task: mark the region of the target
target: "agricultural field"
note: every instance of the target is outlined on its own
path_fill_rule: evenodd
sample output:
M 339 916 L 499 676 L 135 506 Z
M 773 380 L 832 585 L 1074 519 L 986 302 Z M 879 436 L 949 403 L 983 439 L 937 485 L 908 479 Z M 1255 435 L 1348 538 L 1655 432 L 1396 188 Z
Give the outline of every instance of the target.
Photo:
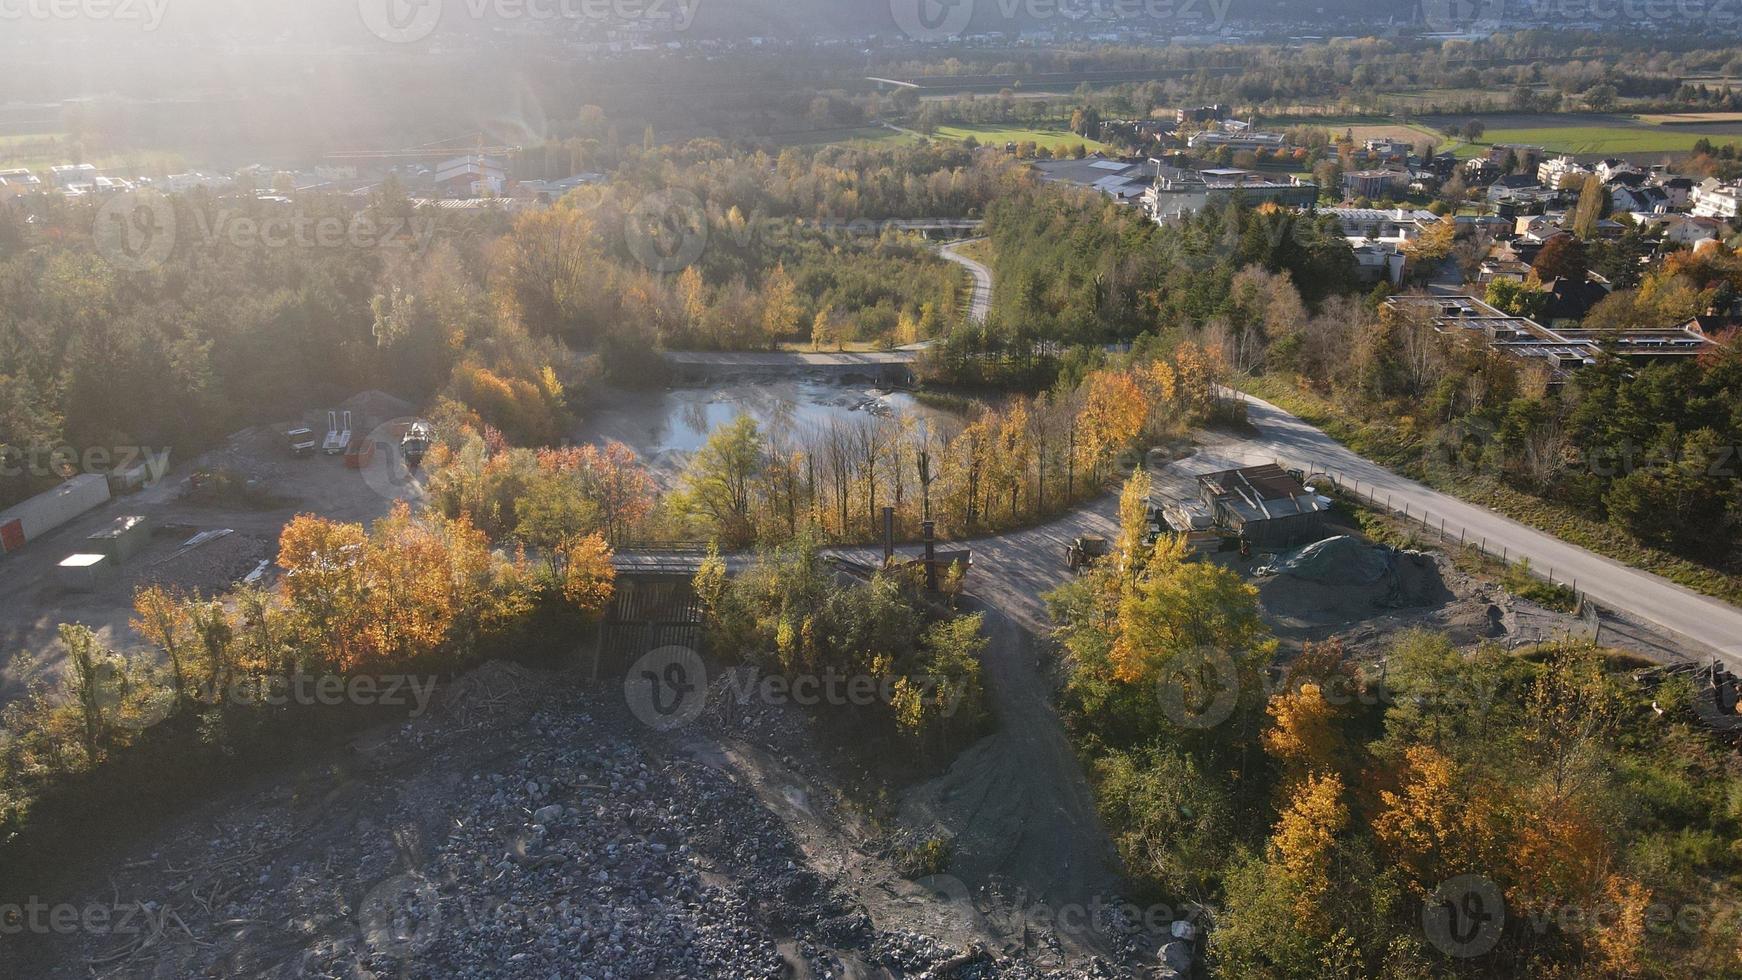
M 1484 154 L 1487 144 L 1512 143 L 1541 146 L 1550 151 L 1589 157 L 1611 155 L 1635 157 L 1688 152 L 1702 138 L 1718 142 L 1742 137 L 1742 113 L 1710 113 L 1693 116 L 1596 116 L 1512 115 L 1482 117 L 1487 126 L 1482 143 L 1461 145 L 1455 150 L 1461 158 Z
M 841 129 L 810 130 L 777 135 L 771 141 L 781 146 L 812 146 L 829 144 L 876 145 L 893 145 L 912 142 L 919 137 L 912 132 L 879 126 L 867 126 Z
M 1089 152 L 1106 151 L 1110 149 L 1108 145 L 1095 140 L 1082 137 L 1064 130 L 1043 130 L 987 125 L 950 125 L 937 128 L 936 135 L 940 138 L 955 140 L 966 140 L 970 135 L 982 144 L 1002 144 L 1013 141 L 1019 144 L 1029 142 L 1051 149 L 1055 153 L 1083 144 Z
M 1420 124 L 1398 122 L 1379 116 L 1309 116 L 1265 118 L 1260 121 L 1266 127 L 1280 128 L 1295 125 L 1314 126 L 1328 130 L 1334 137 L 1348 131 L 1357 143 L 1372 139 L 1393 138 L 1414 142 L 1425 138 L 1444 143 L 1446 137 L 1431 128 Z

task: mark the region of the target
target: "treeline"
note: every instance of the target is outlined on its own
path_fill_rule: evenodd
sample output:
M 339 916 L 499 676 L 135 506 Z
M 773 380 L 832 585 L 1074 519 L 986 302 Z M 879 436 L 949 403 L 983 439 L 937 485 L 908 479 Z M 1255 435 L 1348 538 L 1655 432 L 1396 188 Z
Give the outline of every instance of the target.
M 1238 198 L 1163 228 L 1133 209 L 1119 207 L 1094 194 L 1059 193 L 1049 189 L 1008 195 L 987 211 L 997 289 L 989 329 L 1013 346 L 1034 340 L 1074 346 L 1129 340 L 1161 323 L 1164 329 L 1197 328 L 1222 318 L 1240 326 L 1244 291 L 1235 289 L 1236 275 L 1252 266 L 1291 279 L 1299 302 L 1311 310 L 1357 286 L 1355 259 L 1334 220 L 1265 205 L 1254 208 Z
M 150 758 L 174 769 L 179 758 L 246 742 L 283 717 L 287 698 L 317 682 L 327 705 L 333 692 L 368 684 L 372 696 L 392 678 L 445 675 L 529 643 L 535 618 L 547 629 L 570 628 L 599 614 L 614 594 L 614 569 L 596 509 L 549 520 L 562 528 L 536 566 L 519 556 L 504 556 L 467 516 L 450 517 L 431 511 L 414 514 L 403 504 L 369 528 L 304 514 L 282 530 L 276 562 L 284 571 L 275 587 L 240 586 L 225 594 L 204 595 L 153 585 L 136 592 L 132 627 L 151 649 L 126 655 L 107 648 L 91 629 L 74 623 L 60 627 L 66 668 L 54 681 L 39 681 L 0 712 L 0 843 L 7 843 L 28 824 L 32 808 L 64 787 L 88 792 L 92 784 L 70 782 L 78 774 L 97 772 L 118 779 L 104 767 L 136 746 L 157 747 Z
M 1107 479 L 1136 465 L 1133 452 L 1209 419 L 1238 411 L 1219 396 L 1225 368 L 1216 351 L 1188 343 L 1164 357 L 1148 343 L 1128 355 L 1091 367 L 1032 398 L 1014 395 L 997 409 L 980 408 L 965 424 L 927 417 L 877 417 L 810 430 L 762 429 L 749 416 L 717 429 L 693 459 L 667 503 L 670 533 L 716 540 L 729 547 L 815 535 L 829 541 L 875 541 L 882 533 L 882 507 L 894 507 L 898 535 L 913 538 L 926 518 L 937 522 L 940 535 L 959 538 L 1028 523 L 1102 492 Z
M 1093 87 L 1085 84 L 1069 95 L 1031 98 L 1013 88 L 990 94 L 970 94 L 924 103 L 917 118 L 933 122 L 1031 125 L 1070 117 L 1074 107 L 1094 111 L 1103 119 L 1148 119 L 1185 105 L 1229 103 L 1241 114 L 1290 115 L 1318 110 L 1328 115 L 1374 112 L 1426 115 L 1510 109 L 1529 112 L 1611 110 L 1618 99 L 1644 100 L 1656 108 L 1723 108 L 1728 93 L 1707 86 L 1681 84 L 1681 78 L 1742 73 L 1742 54 L 1730 46 L 1694 47 L 1669 53 L 1657 44 L 1616 34 L 1529 30 L 1470 40 L 1426 41 L 1403 38 L 1345 38 L 1295 45 L 1250 44 L 1209 48 L 1104 46 L 1051 52 L 1026 52 L 1019 63 L 1003 52 L 963 53 L 941 62 L 908 62 L 885 69 L 887 76 L 968 74 L 1009 75 L 1145 69 L 1165 77 Z
M 1605 356 L 1554 386 L 1545 370 L 1493 350 L 1471 338 L 1441 334 L 1425 319 L 1395 310 L 1353 307 L 1350 318 L 1322 335 L 1268 347 L 1259 363 L 1327 397 L 1351 418 L 1393 419 L 1393 463 L 1416 463 L 1453 478 L 1486 477 L 1611 525 L 1639 542 L 1723 571 L 1734 571 L 1734 550 L 1742 527 L 1742 469 L 1733 447 L 1742 444 L 1742 354 L 1729 334 L 1708 354 L 1676 363 L 1635 364 L 1620 356 Z M 1599 330 L 1679 323 L 1729 290 L 1741 264 L 1721 251 L 1674 254 L 1635 290 L 1618 290 L 1596 306 L 1583 325 Z
M 1698 727 L 1684 682 L 1641 688 L 1596 649 L 1568 643 L 1515 653 L 1491 646 L 1461 653 L 1440 635 L 1417 631 L 1397 639 L 1379 671 L 1351 662 L 1336 644 L 1310 646 L 1288 665 L 1271 668 L 1276 643 L 1262 621 L 1255 588 L 1215 563 L 1192 562 L 1166 537 L 1151 550 L 1140 548 L 1145 480 L 1127 487 L 1124 535 L 1113 559 L 1049 597 L 1069 671 L 1064 696 L 1068 724 L 1090 760 L 1100 809 L 1128 868 L 1155 898 L 1204 907 L 1210 963 L 1220 973 L 1254 978 L 1363 977 L 1721 976 L 1742 968 L 1735 937 L 1742 906 L 1711 883 L 1742 871 L 1742 855 L 1731 845 L 1742 828 L 1742 783 L 1721 744 Z
M 97 239 L 100 205 L 48 196 L 0 205 L 0 435 L 9 446 L 172 447 L 181 457 L 249 424 L 298 418 L 369 388 L 381 388 L 433 409 L 446 419 L 491 426 L 521 445 L 558 441 L 569 425 L 574 396 L 601 373 L 627 378 L 659 378 L 659 345 L 762 346 L 777 341 L 898 340 L 942 328 L 956 316 L 961 274 L 903 235 L 801 226 L 796 219 L 957 216 L 977 211 L 1008 183 L 1026 179 L 990 162 L 972 164 L 964 151 L 922 146 L 876 153 L 831 149 L 735 160 L 718 145 L 688 147 L 634 180 L 576 192 L 553 208 L 514 215 L 413 210 L 391 180 L 361 213 L 352 200 L 317 194 L 297 195 L 289 205 L 198 191 L 163 199 L 151 252 L 130 258 L 106 253 Z M 667 209 L 659 192 L 690 192 L 706 222 L 693 255 L 681 236 L 704 225 L 683 208 Z M 3 478 L 0 502 L 11 502 L 53 480 Z M 695 274 L 680 281 L 661 263 L 677 255 Z M 282 240 L 259 235 L 260 228 L 287 231 Z

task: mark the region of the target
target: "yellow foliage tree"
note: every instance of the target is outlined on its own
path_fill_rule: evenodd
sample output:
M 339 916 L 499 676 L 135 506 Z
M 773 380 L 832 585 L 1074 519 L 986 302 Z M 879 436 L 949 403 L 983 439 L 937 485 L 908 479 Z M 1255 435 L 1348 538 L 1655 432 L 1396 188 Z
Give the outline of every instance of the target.
M 1333 888 L 1332 860 L 1337 838 L 1349 825 L 1349 810 L 1342 800 L 1344 786 L 1341 777 L 1333 773 L 1307 777 L 1295 790 L 1280 817 L 1269 843 L 1269 861 L 1289 884 L 1295 897 L 1295 912 L 1299 925 L 1309 934 L 1322 935 L 1328 932 L 1328 907 Z

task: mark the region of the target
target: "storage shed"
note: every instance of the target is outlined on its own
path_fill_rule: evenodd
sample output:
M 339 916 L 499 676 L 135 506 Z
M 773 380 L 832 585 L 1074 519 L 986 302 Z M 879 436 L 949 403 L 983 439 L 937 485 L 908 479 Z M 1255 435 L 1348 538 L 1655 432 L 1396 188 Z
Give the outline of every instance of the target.
M 1290 547 L 1324 538 L 1324 514 L 1331 507 L 1328 499 L 1308 491 L 1295 479 L 1277 465 L 1265 465 L 1208 474 L 1198 477 L 1203 502 L 1211 509 L 1218 526 L 1243 537 L 1255 547 Z
M 59 582 L 66 588 L 79 591 L 91 591 L 103 583 L 113 572 L 114 564 L 106 555 L 81 553 L 69 556 L 60 563 L 57 570 Z
M 91 552 L 105 555 L 117 564 L 126 562 L 149 544 L 150 534 L 147 518 L 141 516 L 124 516 L 115 519 L 110 525 L 88 536 L 88 545 Z

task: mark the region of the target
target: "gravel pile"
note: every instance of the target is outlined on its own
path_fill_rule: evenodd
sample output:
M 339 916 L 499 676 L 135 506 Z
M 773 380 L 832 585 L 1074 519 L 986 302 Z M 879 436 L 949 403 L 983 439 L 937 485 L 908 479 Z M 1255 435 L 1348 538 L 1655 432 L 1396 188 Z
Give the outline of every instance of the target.
M 501 727 L 462 725 L 448 712 L 404 726 L 347 761 L 194 817 L 160 837 L 161 849 L 112 869 L 88 901 L 116 900 L 157 909 L 155 935 L 66 937 L 30 975 L 509 978 L 763 978 L 872 976 L 879 968 L 896 977 L 1018 978 L 1123 976 L 1106 966 L 1062 971 L 979 949 L 960 950 L 917 932 L 881 932 L 851 896 L 808 867 L 787 828 L 734 773 L 705 763 L 638 725 L 610 699 L 549 684 L 531 714 Z

